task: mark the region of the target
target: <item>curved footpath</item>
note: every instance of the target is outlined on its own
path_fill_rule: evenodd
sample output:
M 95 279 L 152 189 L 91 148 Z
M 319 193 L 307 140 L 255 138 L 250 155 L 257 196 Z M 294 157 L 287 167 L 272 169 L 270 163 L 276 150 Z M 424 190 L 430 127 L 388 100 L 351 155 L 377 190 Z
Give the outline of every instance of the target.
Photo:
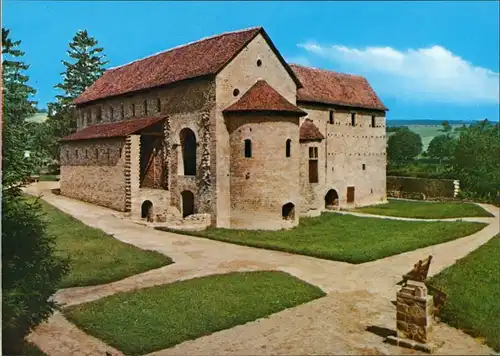
M 419 352 L 385 344 L 379 330 L 395 329 L 395 306 L 391 303 L 399 287 L 395 285 L 417 260 L 434 255 L 429 276 L 438 273 L 486 242 L 499 232 L 499 209 L 491 205 L 479 204 L 493 214 L 493 218 L 464 218 L 460 220 L 485 222 L 489 225 L 475 234 L 448 242 L 357 265 L 274 251 L 241 246 L 212 240 L 154 230 L 117 217 L 113 210 L 52 194 L 50 190 L 56 182 L 42 182 L 26 187 L 25 192 L 35 195 L 42 193 L 44 200 L 92 227 L 98 228 L 120 240 L 144 249 L 155 250 L 172 258 L 174 264 L 104 285 L 69 288 L 58 291 L 54 299 L 65 305 L 75 305 L 118 293 L 191 278 L 234 271 L 281 270 L 323 289 L 327 296 L 273 315 L 174 346 L 151 354 L 156 355 L 260 354 L 414 354 Z M 44 324 L 39 326 L 28 338 L 50 356 L 83 355 L 102 355 L 106 351 L 114 355 L 122 355 L 118 351 L 73 326 L 60 313 L 56 313 Z M 433 342 L 438 346 L 437 354 L 490 354 L 492 350 L 466 334 L 443 323 L 436 323 Z M 350 213 L 354 215 L 375 217 L 368 214 Z M 403 221 L 415 219 L 395 218 Z

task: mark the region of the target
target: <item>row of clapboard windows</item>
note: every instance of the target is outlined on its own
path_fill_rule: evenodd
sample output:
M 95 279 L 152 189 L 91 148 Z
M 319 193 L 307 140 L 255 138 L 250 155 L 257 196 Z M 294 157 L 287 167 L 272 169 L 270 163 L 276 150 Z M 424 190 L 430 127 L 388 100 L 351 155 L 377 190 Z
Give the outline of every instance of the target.
M 157 98 L 155 102 L 155 108 L 148 103 L 148 100 L 143 100 L 142 105 L 142 111 L 139 111 L 137 105 L 134 103 L 130 103 L 129 106 L 130 112 L 129 110 L 130 115 L 127 115 L 125 110 L 126 106 L 122 103 L 117 111 L 114 106 L 98 106 L 93 110 L 96 116 L 92 117 L 92 109 L 81 109 L 80 114 L 79 120 L 81 121 L 79 126 L 86 126 L 90 124 L 97 124 L 103 122 L 103 108 L 108 111 L 108 121 L 113 121 L 116 119 L 124 119 L 127 117 L 146 116 L 152 114 L 156 114 L 161 113 L 162 108 L 161 99 Z
M 335 111 L 331 110 L 329 112 L 329 124 L 340 124 L 340 122 L 336 121 L 335 116 Z M 356 113 L 351 113 L 350 116 L 351 119 L 349 124 L 352 126 L 356 126 L 358 123 L 358 118 Z M 376 127 L 376 116 L 371 114 L 371 118 L 370 127 Z

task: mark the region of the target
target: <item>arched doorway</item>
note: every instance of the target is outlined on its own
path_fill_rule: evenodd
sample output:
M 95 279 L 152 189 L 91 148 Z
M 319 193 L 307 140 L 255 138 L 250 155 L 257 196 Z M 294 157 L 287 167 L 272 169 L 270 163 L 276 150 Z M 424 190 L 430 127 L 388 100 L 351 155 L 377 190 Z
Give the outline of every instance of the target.
M 293 220 L 295 217 L 295 207 L 293 203 L 290 202 L 282 206 L 282 218 L 286 220 Z
M 141 218 L 147 218 L 148 221 L 152 219 L 153 205 L 151 201 L 147 200 L 146 200 L 142 203 L 141 208 Z
M 189 215 L 195 214 L 194 213 L 194 194 L 190 191 L 186 191 L 181 192 L 182 204 L 182 210 L 183 218 Z
M 333 209 L 333 208 L 338 206 L 339 197 L 337 191 L 334 189 L 330 189 L 325 196 L 325 208 L 328 209 Z
M 196 175 L 196 137 L 193 131 L 188 128 L 183 128 L 180 133 L 180 141 L 182 152 L 183 175 L 187 176 L 191 176 Z

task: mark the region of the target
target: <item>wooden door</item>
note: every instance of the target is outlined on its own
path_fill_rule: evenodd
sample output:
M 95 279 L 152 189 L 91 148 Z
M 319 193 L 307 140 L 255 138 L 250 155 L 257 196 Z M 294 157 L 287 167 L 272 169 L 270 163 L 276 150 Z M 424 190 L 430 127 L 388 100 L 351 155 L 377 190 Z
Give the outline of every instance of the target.
M 347 187 L 347 203 L 353 203 L 355 199 L 355 187 L 353 186 L 349 186 L 351 187 Z

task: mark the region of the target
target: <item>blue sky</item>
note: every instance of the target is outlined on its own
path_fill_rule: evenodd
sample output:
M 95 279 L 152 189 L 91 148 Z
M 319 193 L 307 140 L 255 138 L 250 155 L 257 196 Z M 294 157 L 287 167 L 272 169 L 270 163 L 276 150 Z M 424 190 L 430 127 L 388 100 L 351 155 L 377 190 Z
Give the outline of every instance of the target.
M 349 73 L 365 75 L 390 111 L 388 119 L 416 119 L 461 120 L 488 118 L 499 121 L 499 5 L 498 1 L 392 2 L 189 2 L 136 2 L 74 1 L 56 2 L 7 0 L 3 4 L 3 26 L 10 28 L 13 39 L 20 40 L 29 65 L 30 84 L 38 90 L 36 98 L 42 108 L 57 95 L 53 85 L 59 82 L 68 45 L 77 30 L 86 29 L 104 47 L 110 66 L 116 66 L 188 42 L 219 33 L 255 26 L 264 26 L 279 51 L 288 61 Z

